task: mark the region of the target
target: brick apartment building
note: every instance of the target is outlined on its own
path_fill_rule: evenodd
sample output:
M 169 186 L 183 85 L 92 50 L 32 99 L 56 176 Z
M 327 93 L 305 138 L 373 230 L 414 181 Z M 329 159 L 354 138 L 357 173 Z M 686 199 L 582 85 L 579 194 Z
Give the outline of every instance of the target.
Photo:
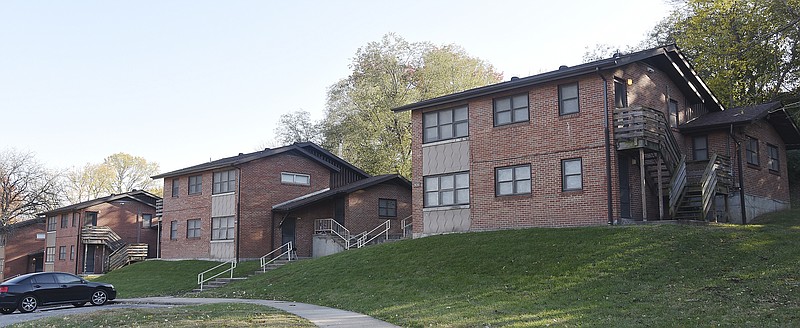
M 414 236 L 419 236 L 458 231 L 474 231 L 529 227 L 557 227 L 608 224 L 622 221 L 670 218 L 740 222 L 744 211 L 748 220 L 759 214 L 789 207 L 786 150 L 800 147 L 800 131 L 779 103 L 725 110 L 675 46 L 665 46 L 570 67 L 562 66 L 558 70 L 447 95 L 396 108 L 395 112 L 412 111 L 413 195 L 412 199 Z
M 164 180 L 162 259 L 191 259 L 242 260 L 259 258 L 291 241 L 298 256 L 305 257 L 325 255 L 332 252 L 330 244 L 337 245 L 326 232 L 335 231 L 346 238 L 337 241 L 341 243 L 358 233 L 365 232 L 389 222 L 391 235 L 401 233 L 401 220 L 411 215 L 411 183 L 397 175 L 371 176 L 313 143 L 297 143 L 292 145 L 229 157 L 154 176 Z
M 63 207 L 39 215 L 46 217 L 45 226 L 46 236 L 41 246 L 44 250 L 44 271 L 56 271 L 80 274 L 106 272 L 130 262 L 147 258 L 157 257 L 158 245 L 158 222 L 155 216 L 156 202 L 161 198 L 143 190 L 135 190 L 130 192 L 103 197 Z
M 0 245 L 5 245 L 0 247 L 0 282 L 14 276 L 34 272 L 43 272 L 44 256 L 45 222 L 45 218 L 41 217 L 10 224 L 7 235 L 0 236 Z

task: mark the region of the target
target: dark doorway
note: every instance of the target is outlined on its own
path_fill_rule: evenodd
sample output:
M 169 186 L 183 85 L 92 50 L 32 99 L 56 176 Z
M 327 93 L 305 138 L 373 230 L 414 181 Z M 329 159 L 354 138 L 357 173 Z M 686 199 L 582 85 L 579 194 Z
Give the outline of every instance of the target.
M 85 262 L 85 268 L 84 272 L 87 273 L 94 273 L 95 271 L 95 250 L 96 246 L 92 245 L 87 245 L 84 247 L 87 247 L 86 256 L 84 260 Z
M 631 218 L 631 202 L 630 177 L 629 175 L 630 169 L 631 158 L 624 156 L 618 156 L 618 165 L 620 189 L 620 218 Z
M 43 272 L 44 257 L 44 253 L 38 253 L 30 255 L 29 256 L 28 260 L 29 262 L 28 269 L 27 273 L 36 272 Z
M 620 108 L 624 108 L 628 107 L 627 88 L 626 81 L 614 78 L 615 96 L 615 107 Z
M 339 198 L 334 201 L 335 203 L 335 207 L 334 220 L 343 226 L 345 226 L 345 199 L 343 198 Z
M 281 226 L 282 238 L 282 245 L 292 241 L 293 247 L 296 248 L 295 241 L 296 222 L 296 218 L 289 217 L 284 220 Z

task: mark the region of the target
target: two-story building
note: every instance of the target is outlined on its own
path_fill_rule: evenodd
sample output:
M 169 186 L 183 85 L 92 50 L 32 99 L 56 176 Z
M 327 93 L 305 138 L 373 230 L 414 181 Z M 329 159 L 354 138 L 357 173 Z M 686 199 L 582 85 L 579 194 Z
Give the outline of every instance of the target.
M 292 145 L 229 157 L 161 174 L 152 178 L 164 178 L 162 259 L 192 259 L 237 260 L 256 259 L 292 241 L 297 256 L 305 257 L 326 255 L 339 249 L 351 247 L 363 233 L 381 231 L 385 236 L 402 233 L 402 220 L 410 216 L 411 189 L 410 182 L 397 175 L 372 176 L 313 143 L 297 143 Z
M 63 207 L 39 215 L 46 217 L 46 235 L 42 245 L 44 249 L 44 271 L 58 271 L 78 274 L 103 273 L 122 266 L 130 262 L 157 257 L 158 247 L 158 230 L 159 226 L 156 216 L 156 202 L 161 198 L 143 190 L 136 190 L 125 193 L 111 195 Z
M 676 46 L 664 46 L 570 67 L 443 96 L 396 108 L 395 112 L 412 111 L 413 192 L 413 230 L 415 236 L 462 231 L 475 231 L 530 227 L 557 227 L 610 224 L 622 221 L 670 218 L 741 222 L 743 212 L 749 220 L 760 213 L 789 207 L 786 150 L 800 147 L 800 131 L 779 103 L 726 110 L 695 72 Z
M 44 257 L 45 221 L 45 217 L 39 217 L 18 222 L 9 225 L 6 234 L 0 236 L 0 282 L 11 277 L 27 273 L 43 271 Z

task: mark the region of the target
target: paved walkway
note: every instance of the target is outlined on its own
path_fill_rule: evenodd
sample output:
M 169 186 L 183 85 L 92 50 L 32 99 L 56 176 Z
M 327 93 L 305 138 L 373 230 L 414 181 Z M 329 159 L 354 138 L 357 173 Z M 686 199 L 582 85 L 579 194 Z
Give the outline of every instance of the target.
M 163 304 L 186 305 L 220 303 L 246 303 L 263 305 L 279 309 L 306 319 L 320 327 L 399 327 L 363 314 L 326 307 L 303 303 L 267 300 L 245 299 L 211 298 L 188 298 L 166 297 L 150 297 L 146 298 L 118 299 L 114 301 L 121 303 L 142 304 Z

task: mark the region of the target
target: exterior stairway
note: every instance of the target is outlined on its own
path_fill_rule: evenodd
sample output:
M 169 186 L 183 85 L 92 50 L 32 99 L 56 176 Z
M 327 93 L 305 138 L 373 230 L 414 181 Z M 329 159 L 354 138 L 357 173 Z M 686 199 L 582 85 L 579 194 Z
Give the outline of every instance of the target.
M 266 265 L 261 269 L 257 270 L 250 274 L 246 277 L 222 278 L 216 278 L 203 284 L 203 288 L 196 288 L 191 291 L 191 293 L 197 293 L 205 290 L 217 288 L 227 285 L 229 283 L 236 281 L 241 281 L 246 280 L 255 275 L 262 274 L 269 271 L 276 269 L 290 262 L 288 259 L 279 259 L 272 262 Z
M 692 220 L 709 220 L 709 214 L 714 212 L 714 201 L 717 195 L 728 195 L 732 184 L 730 158 L 712 153 L 708 161 L 687 162 L 686 157 L 681 151 L 665 116 L 661 111 L 641 106 L 635 106 L 626 108 L 617 108 L 614 112 L 614 132 L 617 150 L 623 153 L 637 154 L 644 168 L 644 183 L 653 193 L 668 199 L 669 214 L 673 219 Z
M 104 268 L 105 272 L 117 269 L 134 262 L 146 260 L 148 252 L 148 244 L 140 243 L 126 244 L 123 239 L 108 226 L 84 226 L 81 231 L 81 238 L 84 245 L 104 245 L 110 249 L 110 253 L 106 258 L 104 262 Z
M 346 250 L 354 248 L 359 248 L 373 244 L 402 239 L 403 234 L 390 234 L 391 224 L 391 220 L 387 220 L 369 231 L 365 231 L 357 234 L 353 234 L 345 227 L 338 222 L 331 218 L 319 219 L 315 220 L 315 234 L 324 234 L 334 237 L 333 240 Z

